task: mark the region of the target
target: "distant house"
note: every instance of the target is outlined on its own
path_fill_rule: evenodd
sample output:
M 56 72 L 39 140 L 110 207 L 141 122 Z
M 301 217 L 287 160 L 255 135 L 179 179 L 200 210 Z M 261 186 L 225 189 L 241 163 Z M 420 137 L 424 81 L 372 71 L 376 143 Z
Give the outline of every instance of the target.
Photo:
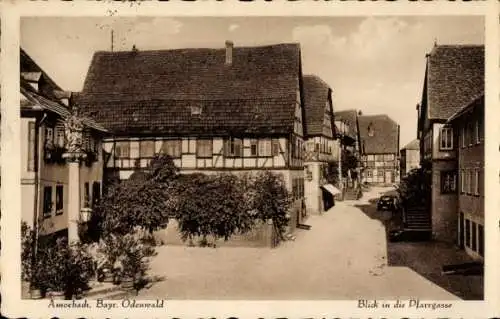
M 303 150 L 304 146 L 304 102 L 302 78 L 300 44 L 282 44 L 253 47 L 236 47 L 228 40 L 224 49 L 188 49 L 145 51 L 137 50 L 117 52 L 95 52 L 82 91 L 77 100 L 84 112 L 104 125 L 113 135 L 103 140 L 106 173 L 116 174 L 120 179 L 126 179 L 135 171 L 145 168 L 156 153 L 163 153 L 172 156 L 176 165 L 184 173 L 205 172 L 256 172 L 268 170 L 281 174 L 293 196 L 292 226 L 305 219 Z
M 362 180 L 366 183 L 380 185 L 390 185 L 399 181 L 399 141 L 400 129 L 398 124 L 387 115 L 365 115 L 358 117 L 361 143 L 361 159 L 363 166 Z
M 41 235 L 56 234 L 66 234 L 68 229 L 69 186 L 70 182 L 68 165 L 63 155 L 66 149 L 64 121 L 70 114 L 71 95 L 63 91 L 50 78 L 28 55 L 25 51 L 21 50 L 20 80 L 21 149 L 22 220 L 32 227 L 36 225 L 40 229 Z M 80 179 L 81 185 L 80 202 L 81 208 L 91 208 L 93 202 L 101 196 L 101 192 L 103 165 L 100 141 L 105 130 L 91 119 L 84 119 L 84 150 L 88 158 L 80 168 Z
M 348 156 L 352 156 L 352 158 L 358 160 L 360 159 L 358 113 L 356 110 L 345 110 L 341 111 L 334 112 L 335 125 L 341 148 L 341 157 L 345 158 Z M 347 169 L 346 167 L 342 167 L 342 171 L 344 172 L 344 188 L 351 188 L 355 186 L 355 182 L 358 180 L 359 176 L 358 177 L 359 170 L 355 168 L 353 169 Z M 356 162 L 356 167 L 358 166 Z
M 475 258 L 480 259 L 484 259 L 484 227 L 485 223 L 484 212 L 485 197 L 484 176 L 484 165 L 485 161 L 484 148 L 484 93 L 450 117 L 447 123 L 451 124 L 458 137 L 457 141 L 459 193 L 458 198 L 458 216 L 455 216 L 458 222 L 457 233 L 458 233 L 457 240 L 459 247 L 463 249 L 470 255 Z
M 334 117 L 332 99 L 332 89 L 322 80 L 318 76 L 308 75 L 303 77 L 305 116 L 305 150 L 304 159 L 305 181 L 305 197 L 307 210 L 311 212 L 318 213 L 328 210 L 333 204 L 333 197 L 338 189 L 332 185 L 328 185 L 326 178 L 329 163 L 338 162 L 340 155 L 340 140 L 336 138 L 335 133 Z
M 457 202 L 458 198 L 457 179 L 457 144 L 458 132 L 447 122 L 449 118 L 484 92 L 484 46 L 468 45 L 436 45 L 427 57 L 427 61 L 421 102 L 418 108 L 418 138 L 420 142 L 420 149 L 421 165 L 427 176 L 427 201 L 428 205 L 427 210 L 431 216 L 431 223 L 433 234 L 436 239 L 455 243 L 457 236 Z
M 412 170 L 420 167 L 420 144 L 418 139 L 415 139 L 403 147 L 400 151 L 400 171 L 401 177 L 404 177 Z

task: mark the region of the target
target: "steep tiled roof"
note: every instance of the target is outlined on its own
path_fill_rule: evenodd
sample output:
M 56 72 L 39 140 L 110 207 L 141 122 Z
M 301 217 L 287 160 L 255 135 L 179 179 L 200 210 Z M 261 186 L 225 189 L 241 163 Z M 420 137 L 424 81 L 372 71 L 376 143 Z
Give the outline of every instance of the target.
M 317 136 L 323 134 L 324 117 L 326 104 L 330 101 L 330 95 L 331 89 L 325 82 L 315 75 L 305 75 L 303 78 L 303 92 L 304 96 L 305 118 L 306 127 L 305 136 Z
M 384 113 L 383 115 L 364 115 L 358 117 L 361 143 L 361 149 L 364 154 L 376 154 L 399 153 L 399 125 Z
M 429 119 L 447 119 L 463 106 L 467 104 L 484 91 L 484 46 L 466 45 L 437 45 L 428 56 L 427 83 L 428 113 Z
M 21 100 L 21 109 L 41 109 L 49 111 L 54 113 L 60 116 L 64 119 L 70 116 L 70 112 L 67 107 L 55 101 L 50 100 L 34 91 L 34 89 L 25 81 L 21 78 L 21 93 L 27 100 Z M 92 119 L 83 116 L 82 120 L 84 125 L 90 128 L 101 131 L 106 132 L 106 129 Z
M 278 133 L 288 133 L 293 130 L 294 112 L 299 87 L 300 67 L 300 46 L 296 44 L 280 44 L 260 47 L 233 47 L 232 52 L 232 64 L 226 65 L 226 49 L 192 49 L 114 52 L 95 52 L 85 81 L 83 90 L 76 100 L 82 109 L 116 134 L 149 134 L 153 133 L 184 134 Z M 201 108 L 201 114 L 191 115 L 191 107 Z
M 334 113 L 335 120 L 342 121 L 343 121 L 348 125 L 349 129 L 347 133 L 347 135 L 354 139 L 357 137 L 358 133 L 358 124 L 357 120 L 358 116 L 358 112 L 355 110 L 345 110 L 341 111 L 338 111 Z
M 484 93 L 477 97 L 471 102 L 463 107 L 454 114 L 448 119 L 447 123 L 450 123 L 461 117 L 466 114 L 471 110 L 472 110 L 476 107 L 480 107 L 481 105 L 484 109 Z
M 58 90 L 62 90 L 42 69 L 21 47 L 20 50 L 20 71 L 24 78 L 40 83 L 40 93 L 46 97 L 53 98 L 53 92 Z
M 415 139 L 407 144 L 401 149 L 404 150 L 419 150 L 420 148 L 419 140 L 417 139 Z

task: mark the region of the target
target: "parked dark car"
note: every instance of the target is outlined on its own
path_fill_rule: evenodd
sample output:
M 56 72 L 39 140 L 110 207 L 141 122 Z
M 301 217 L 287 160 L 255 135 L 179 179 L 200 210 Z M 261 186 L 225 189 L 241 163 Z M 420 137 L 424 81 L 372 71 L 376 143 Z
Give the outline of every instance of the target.
M 396 196 L 390 195 L 383 195 L 385 196 L 381 196 L 377 203 L 377 210 L 388 210 L 392 211 L 396 210 Z
M 393 230 L 389 232 L 389 241 L 392 242 L 411 242 L 426 241 L 431 240 L 432 236 L 430 231 L 415 230 L 403 229 L 399 229 L 397 230 Z

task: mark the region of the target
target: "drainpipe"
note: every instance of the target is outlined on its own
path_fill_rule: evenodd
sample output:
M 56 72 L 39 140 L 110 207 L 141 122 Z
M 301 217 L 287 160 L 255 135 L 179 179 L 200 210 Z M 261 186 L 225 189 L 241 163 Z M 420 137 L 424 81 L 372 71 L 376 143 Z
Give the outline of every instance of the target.
M 36 258 L 38 245 L 39 229 L 38 223 L 39 211 L 38 206 L 40 202 L 40 190 L 41 178 L 39 173 L 42 162 L 42 156 L 41 156 L 43 145 L 43 136 L 39 131 L 47 117 L 47 113 L 43 113 L 43 117 L 42 118 L 37 125 L 35 124 L 35 139 L 36 143 L 35 148 L 35 168 L 34 189 L 35 193 L 34 202 L 33 227 L 33 248 L 32 262 L 33 270 L 36 263 Z M 30 289 L 31 287 L 31 281 L 30 283 Z

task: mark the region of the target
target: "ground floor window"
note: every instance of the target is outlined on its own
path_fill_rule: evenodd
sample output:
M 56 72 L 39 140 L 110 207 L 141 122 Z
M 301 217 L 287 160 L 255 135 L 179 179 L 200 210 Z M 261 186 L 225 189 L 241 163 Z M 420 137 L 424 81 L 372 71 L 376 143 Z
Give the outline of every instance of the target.
M 471 248 L 473 251 L 477 251 L 477 230 L 476 226 L 477 226 L 475 222 L 471 222 Z
M 53 204 L 52 203 L 52 187 L 50 186 L 46 186 L 44 187 L 43 200 L 44 198 L 43 205 L 43 214 L 44 218 L 47 218 L 51 216 L 52 208 Z
M 63 197 L 63 192 L 64 188 L 63 185 L 57 185 L 56 188 L 56 215 L 59 215 L 63 213 L 64 205 Z
M 470 220 L 466 219 L 465 224 L 465 245 L 470 248 L 471 242 L 471 225 Z
M 480 256 L 484 257 L 484 229 L 483 225 L 478 224 L 478 252 Z

